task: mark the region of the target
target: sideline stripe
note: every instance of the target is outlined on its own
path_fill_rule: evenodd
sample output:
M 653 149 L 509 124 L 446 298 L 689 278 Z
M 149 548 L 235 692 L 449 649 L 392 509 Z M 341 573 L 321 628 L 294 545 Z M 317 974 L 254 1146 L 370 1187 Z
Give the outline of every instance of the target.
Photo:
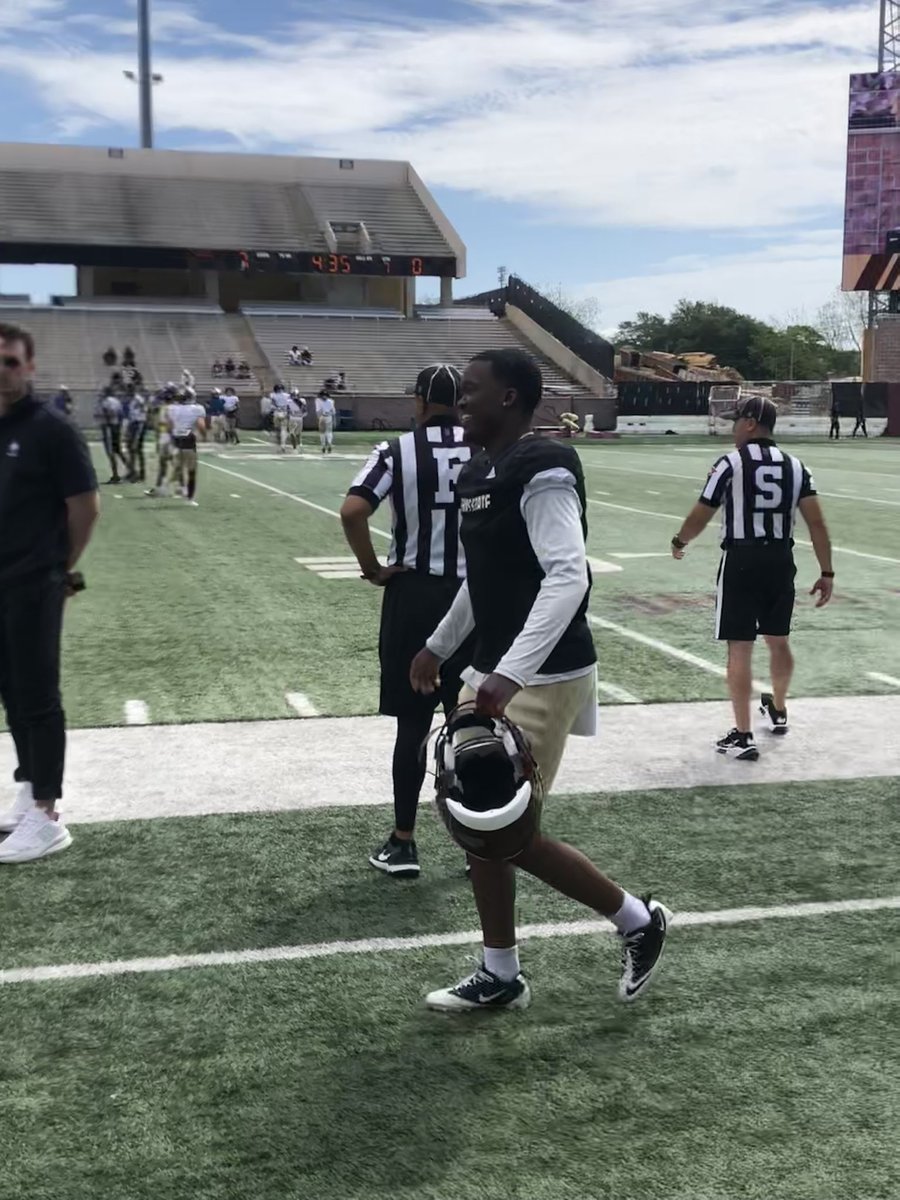
M 604 507 L 646 516 L 681 522 L 684 518 L 678 515 L 626 506 L 588 498 L 588 503 Z M 840 546 L 832 545 L 833 551 L 871 560 L 900 565 L 900 559 L 856 550 Z M 807 548 L 812 548 L 812 543 L 803 539 L 795 538 L 795 544 Z
M 875 681 L 887 684 L 887 685 L 900 688 L 900 678 L 877 672 L 868 672 L 867 677 Z
M 129 725 L 145 725 L 149 723 L 149 712 L 147 704 L 144 701 L 137 699 L 126 700 L 124 707 L 125 722 Z
M 429 934 L 398 938 L 379 938 L 188 955 L 86 963 L 78 963 L 0 970 L 0 987 L 16 984 L 152 973 L 210 967 L 304 960 L 356 954 L 371 954 L 438 947 L 480 944 L 483 939 L 482 931 L 473 931 Z M 676 929 L 752 923 L 775 919 L 797 919 L 850 913 L 875 912 L 900 909 L 900 895 L 765 907 L 751 907 L 713 911 L 676 913 L 673 924 Z M 519 926 L 519 940 L 546 940 L 564 937 L 614 933 L 613 925 L 604 920 L 586 920 Z
M 322 513 L 340 519 L 340 513 L 313 502 L 305 498 L 219 465 L 210 463 L 204 463 L 205 468 L 220 472 L 269 491 L 271 493 L 284 497 Z M 390 540 L 391 534 L 370 524 L 370 531 Z
M 307 718 L 312 717 L 316 717 L 320 715 L 318 711 L 305 694 L 297 692 L 288 692 L 285 696 L 287 703 L 297 712 L 299 716 Z
M 610 631 L 699 669 L 722 678 L 727 678 L 726 668 L 694 654 L 590 613 L 586 617 L 591 624 Z M 765 691 L 770 690 L 767 684 L 753 679 L 753 686 L 756 691 Z

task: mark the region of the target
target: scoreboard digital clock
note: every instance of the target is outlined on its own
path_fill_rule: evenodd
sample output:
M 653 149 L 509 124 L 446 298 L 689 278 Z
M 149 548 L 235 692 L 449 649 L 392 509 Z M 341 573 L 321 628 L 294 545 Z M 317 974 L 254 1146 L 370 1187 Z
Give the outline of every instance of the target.
M 301 251 L 195 249 L 168 247 L 139 247 L 49 243 L 0 243 L 0 263 L 20 263 L 65 262 L 75 266 L 144 269 L 204 270 L 222 272 L 238 271 L 246 273 L 281 273 L 394 277 L 456 277 L 457 262 L 453 256 L 305 252 Z
M 412 277 L 424 276 L 453 277 L 456 272 L 456 260 L 452 257 L 347 253 L 316 253 L 285 251 L 257 251 L 246 251 L 240 254 L 240 269 L 246 272 L 278 272 L 313 273 L 331 275 L 354 275 Z

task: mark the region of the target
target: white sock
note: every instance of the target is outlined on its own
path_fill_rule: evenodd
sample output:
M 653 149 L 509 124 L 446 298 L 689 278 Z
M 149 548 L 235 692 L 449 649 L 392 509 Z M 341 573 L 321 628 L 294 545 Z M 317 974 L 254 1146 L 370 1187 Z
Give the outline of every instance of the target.
M 623 905 L 610 919 L 619 932 L 627 935 L 648 924 L 650 916 L 646 903 L 625 891 Z
M 519 973 L 520 966 L 517 946 L 501 949 L 484 946 L 484 964 L 487 970 L 504 981 L 513 981 Z

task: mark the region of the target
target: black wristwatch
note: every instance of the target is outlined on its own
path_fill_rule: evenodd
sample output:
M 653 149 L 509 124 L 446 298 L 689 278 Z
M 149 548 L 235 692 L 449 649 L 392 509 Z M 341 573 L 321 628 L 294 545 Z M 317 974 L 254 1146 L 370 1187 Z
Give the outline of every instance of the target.
M 75 593 L 85 590 L 86 584 L 83 574 L 78 571 L 66 572 L 66 585 Z
M 680 540 L 676 534 L 671 540 L 671 544 L 675 549 L 682 550 L 686 548 L 687 543 Z
M 834 571 L 821 571 L 819 575 L 823 578 L 827 578 L 834 579 L 835 575 Z

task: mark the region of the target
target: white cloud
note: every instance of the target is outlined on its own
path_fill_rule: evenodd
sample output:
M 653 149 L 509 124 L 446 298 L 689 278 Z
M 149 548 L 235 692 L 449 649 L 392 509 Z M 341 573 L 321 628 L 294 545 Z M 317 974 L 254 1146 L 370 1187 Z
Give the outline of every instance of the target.
M 786 318 L 809 319 L 832 297 L 840 281 L 841 231 L 833 229 L 811 232 L 745 252 L 703 256 L 695 255 L 670 258 L 636 275 L 598 280 L 573 289 L 578 296 L 594 296 L 600 301 L 603 330 L 608 333 L 639 310 L 668 314 L 680 299 L 718 302 L 766 321 Z
M 681 229 L 741 229 L 753 225 L 786 226 L 841 204 L 847 71 L 868 64 L 864 48 L 871 26 L 870 4 L 848 3 L 832 7 L 711 0 L 531 1 L 472 9 L 471 21 L 392 23 L 341 19 L 246 37 L 218 27 L 187 4 L 162 5 L 155 13 L 156 67 L 167 79 L 156 95 L 158 129 L 231 136 L 247 146 L 410 158 L 430 182 L 522 202 L 583 224 Z M 10 47 L 0 54 L 0 65 L 30 77 L 65 116 L 67 131 L 132 120 L 135 96 L 121 78 L 121 51 L 98 45 L 72 53 L 53 45 Z M 80 34 L 98 34 L 105 22 L 81 11 L 76 17 Z M 53 0 L 28 0 L 36 9 L 52 7 Z M 239 60 L 222 51 L 225 45 L 241 49 Z M 117 35 L 128 27 L 120 21 L 108 29 Z
M 470 0 L 470 19 L 404 18 L 365 8 L 366 0 L 332 0 L 327 15 L 298 22 L 286 5 L 282 25 L 246 37 L 212 20 L 225 6 L 172 1 L 154 5 L 155 62 L 167 82 L 154 93 L 158 134 L 177 131 L 195 144 L 239 144 L 248 149 L 410 159 L 428 182 L 533 207 L 536 237 L 542 237 L 541 220 L 613 229 L 650 228 L 698 233 L 722 231 L 768 241 L 723 258 L 711 236 L 708 254 L 689 262 L 661 264 L 648 289 L 646 273 L 615 281 L 615 316 L 603 292 L 604 320 L 616 321 L 638 307 L 662 308 L 685 294 L 710 296 L 768 316 L 782 294 L 794 306 L 828 294 L 838 270 L 839 238 L 801 234 L 788 244 L 784 232 L 836 220 L 843 199 L 847 73 L 872 66 L 875 25 L 871 0 L 836 0 L 831 5 L 798 0 Z M 3 31 L 26 9 L 35 20 L 62 13 L 62 0 L 0 0 L 0 67 L 31 81 L 42 104 L 53 105 L 60 135 L 74 137 L 136 122 L 136 95 L 122 76 L 124 41 L 133 38 L 132 22 L 66 9 L 77 44 L 65 45 L 63 23 L 53 39 L 3 42 Z M 583 261 L 573 264 L 573 273 L 587 273 Z

